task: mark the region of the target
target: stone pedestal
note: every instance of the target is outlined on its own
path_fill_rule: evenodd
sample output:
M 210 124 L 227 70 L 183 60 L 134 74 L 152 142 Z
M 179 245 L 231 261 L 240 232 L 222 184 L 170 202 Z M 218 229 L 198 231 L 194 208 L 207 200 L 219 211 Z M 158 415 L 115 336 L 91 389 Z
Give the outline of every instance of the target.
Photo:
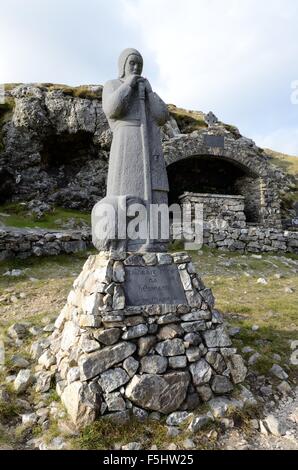
M 55 323 L 55 329 L 50 338 L 50 347 L 43 355 L 47 354 L 47 361 L 39 361 L 52 368 L 56 360 L 56 384 L 57 390 L 70 416 L 76 425 L 83 426 L 102 416 L 122 421 L 128 419 L 130 415 L 145 417 L 150 410 L 166 414 L 178 410 L 194 409 L 203 401 L 207 401 L 214 396 L 231 393 L 234 385 L 244 380 L 247 371 L 242 359 L 231 346 L 231 341 L 224 327 L 222 316 L 214 307 L 214 300 L 211 290 L 205 287 L 195 270 L 188 253 L 115 254 L 102 252 L 88 258 L 81 273 L 74 283 L 65 305 Z

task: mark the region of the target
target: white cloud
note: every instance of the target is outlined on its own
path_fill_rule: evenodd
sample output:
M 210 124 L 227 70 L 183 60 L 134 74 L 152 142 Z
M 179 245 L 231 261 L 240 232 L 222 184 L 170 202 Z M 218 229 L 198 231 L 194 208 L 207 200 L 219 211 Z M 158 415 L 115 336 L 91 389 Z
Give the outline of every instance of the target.
M 0 0 L 1 27 L 0 32 L 0 82 L 29 82 L 40 81 L 72 84 L 89 83 L 101 83 L 116 76 L 118 55 L 124 47 L 135 47 L 140 49 L 145 59 L 144 73 L 165 101 L 191 109 L 206 111 L 212 110 L 223 121 L 237 125 L 248 137 L 277 135 L 275 142 L 279 146 L 296 148 L 297 136 L 294 131 L 298 121 L 298 107 L 290 103 L 291 83 L 298 78 L 298 0 L 143 0 L 12 0 L 5 2 Z M 277 129 L 283 129 L 283 135 L 288 131 L 288 142 Z
M 274 0 L 270 2 L 254 0 L 123 0 L 127 23 L 138 25 L 138 29 L 147 50 L 155 57 L 159 70 L 159 78 L 154 85 L 166 101 L 185 107 L 207 111 L 212 110 L 224 121 L 236 124 L 240 128 L 257 131 L 256 125 L 266 128 L 271 123 L 270 131 L 280 127 L 288 127 L 288 135 L 294 147 L 296 135 L 291 133 L 294 121 L 289 126 L 291 82 L 298 77 L 298 67 L 296 58 L 298 54 L 298 6 L 296 0 Z

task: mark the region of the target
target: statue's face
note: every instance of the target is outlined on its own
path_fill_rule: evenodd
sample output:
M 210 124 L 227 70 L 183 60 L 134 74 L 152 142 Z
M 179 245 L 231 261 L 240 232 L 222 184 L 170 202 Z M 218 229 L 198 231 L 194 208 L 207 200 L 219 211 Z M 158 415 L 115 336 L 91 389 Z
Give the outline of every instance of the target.
M 140 56 L 139 56 L 135 54 L 131 54 L 127 59 L 125 65 L 125 76 L 134 75 L 141 75 L 142 71 L 143 64 Z

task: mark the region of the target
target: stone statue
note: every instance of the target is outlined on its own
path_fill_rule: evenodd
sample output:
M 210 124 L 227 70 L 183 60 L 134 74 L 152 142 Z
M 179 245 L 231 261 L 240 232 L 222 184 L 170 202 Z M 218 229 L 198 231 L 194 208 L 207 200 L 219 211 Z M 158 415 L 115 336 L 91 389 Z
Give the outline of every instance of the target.
M 169 118 L 167 106 L 152 89 L 148 80 L 141 76 L 143 65 L 142 55 L 136 49 L 124 49 L 119 58 L 119 78 L 106 83 L 103 90 L 103 109 L 106 115 L 113 134 L 113 139 L 111 148 L 107 184 L 107 196 L 98 204 L 112 204 L 119 218 L 119 206 L 127 216 L 130 205 L 136 202 L 142 204 L 149 210 L 150 204 L 167 204 L 169 188 L 165 162 L 163 156 L 159 126 L 163 125 Z M 117 236 L 111 237 L 107 230 L 105 236 L 100 237 L 93 234 L 93 242 L 97 248 L 102 250 L 111 247 L 131 251 L 166 251 L 165 240 L 127 240 L 120 242 Z

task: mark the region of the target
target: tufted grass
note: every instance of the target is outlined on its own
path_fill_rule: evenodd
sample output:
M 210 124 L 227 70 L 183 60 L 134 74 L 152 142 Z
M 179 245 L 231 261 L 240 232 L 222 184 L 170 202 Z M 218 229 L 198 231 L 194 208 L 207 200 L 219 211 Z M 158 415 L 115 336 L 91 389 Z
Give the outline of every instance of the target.
M 61 84 L 41 84 L 42 86 L 46 88 L 50 91 L 59 90 L 63 92 L 63 94 L 64 94 L 71 97 L 75 97 L 79 98 L 92 100 L 95 99 L 101 99 L 102 97 L 102 88 L 98 87 L 98 91 L 93 91 L 89 86 L 83 85 L 75 87 L 70 86 Z
M 204 116 L 202 112 L 190 111 L 177 107 L 173 105 L 168 105 L 169 112 L 173 116 L 177 123 L 179 128 L 182 133 L 190 133 L 196 130 L 200 130 L 204 128 L 208 127 L 204 120 Z
M 286 172 L 295 176 L 298 176 L 298 160 L 297 156 L 292 156 L 278 152 L 275 151 L 270 149 L 264 149 L 265 151 L 271 158 L 272 163 L 273 163 L 282 169 L 286 171 Z
M 55 207 L 53 212 L 45 214 L 42 218 L 38 220 L 33 216 L 28 214 L 29 211 L 24 203 L 7 203 L 0 206 L 0 225 L 1 225 L 19 228 L 30 228 L 53 229 L 61 229 L 68 219 L 74 219 L 78 224 L 81 220 L 90 225 L 91 223 L 91 217 L 90 212 L 83 212 L 70 209 L 66 209 L 59 207 Z

